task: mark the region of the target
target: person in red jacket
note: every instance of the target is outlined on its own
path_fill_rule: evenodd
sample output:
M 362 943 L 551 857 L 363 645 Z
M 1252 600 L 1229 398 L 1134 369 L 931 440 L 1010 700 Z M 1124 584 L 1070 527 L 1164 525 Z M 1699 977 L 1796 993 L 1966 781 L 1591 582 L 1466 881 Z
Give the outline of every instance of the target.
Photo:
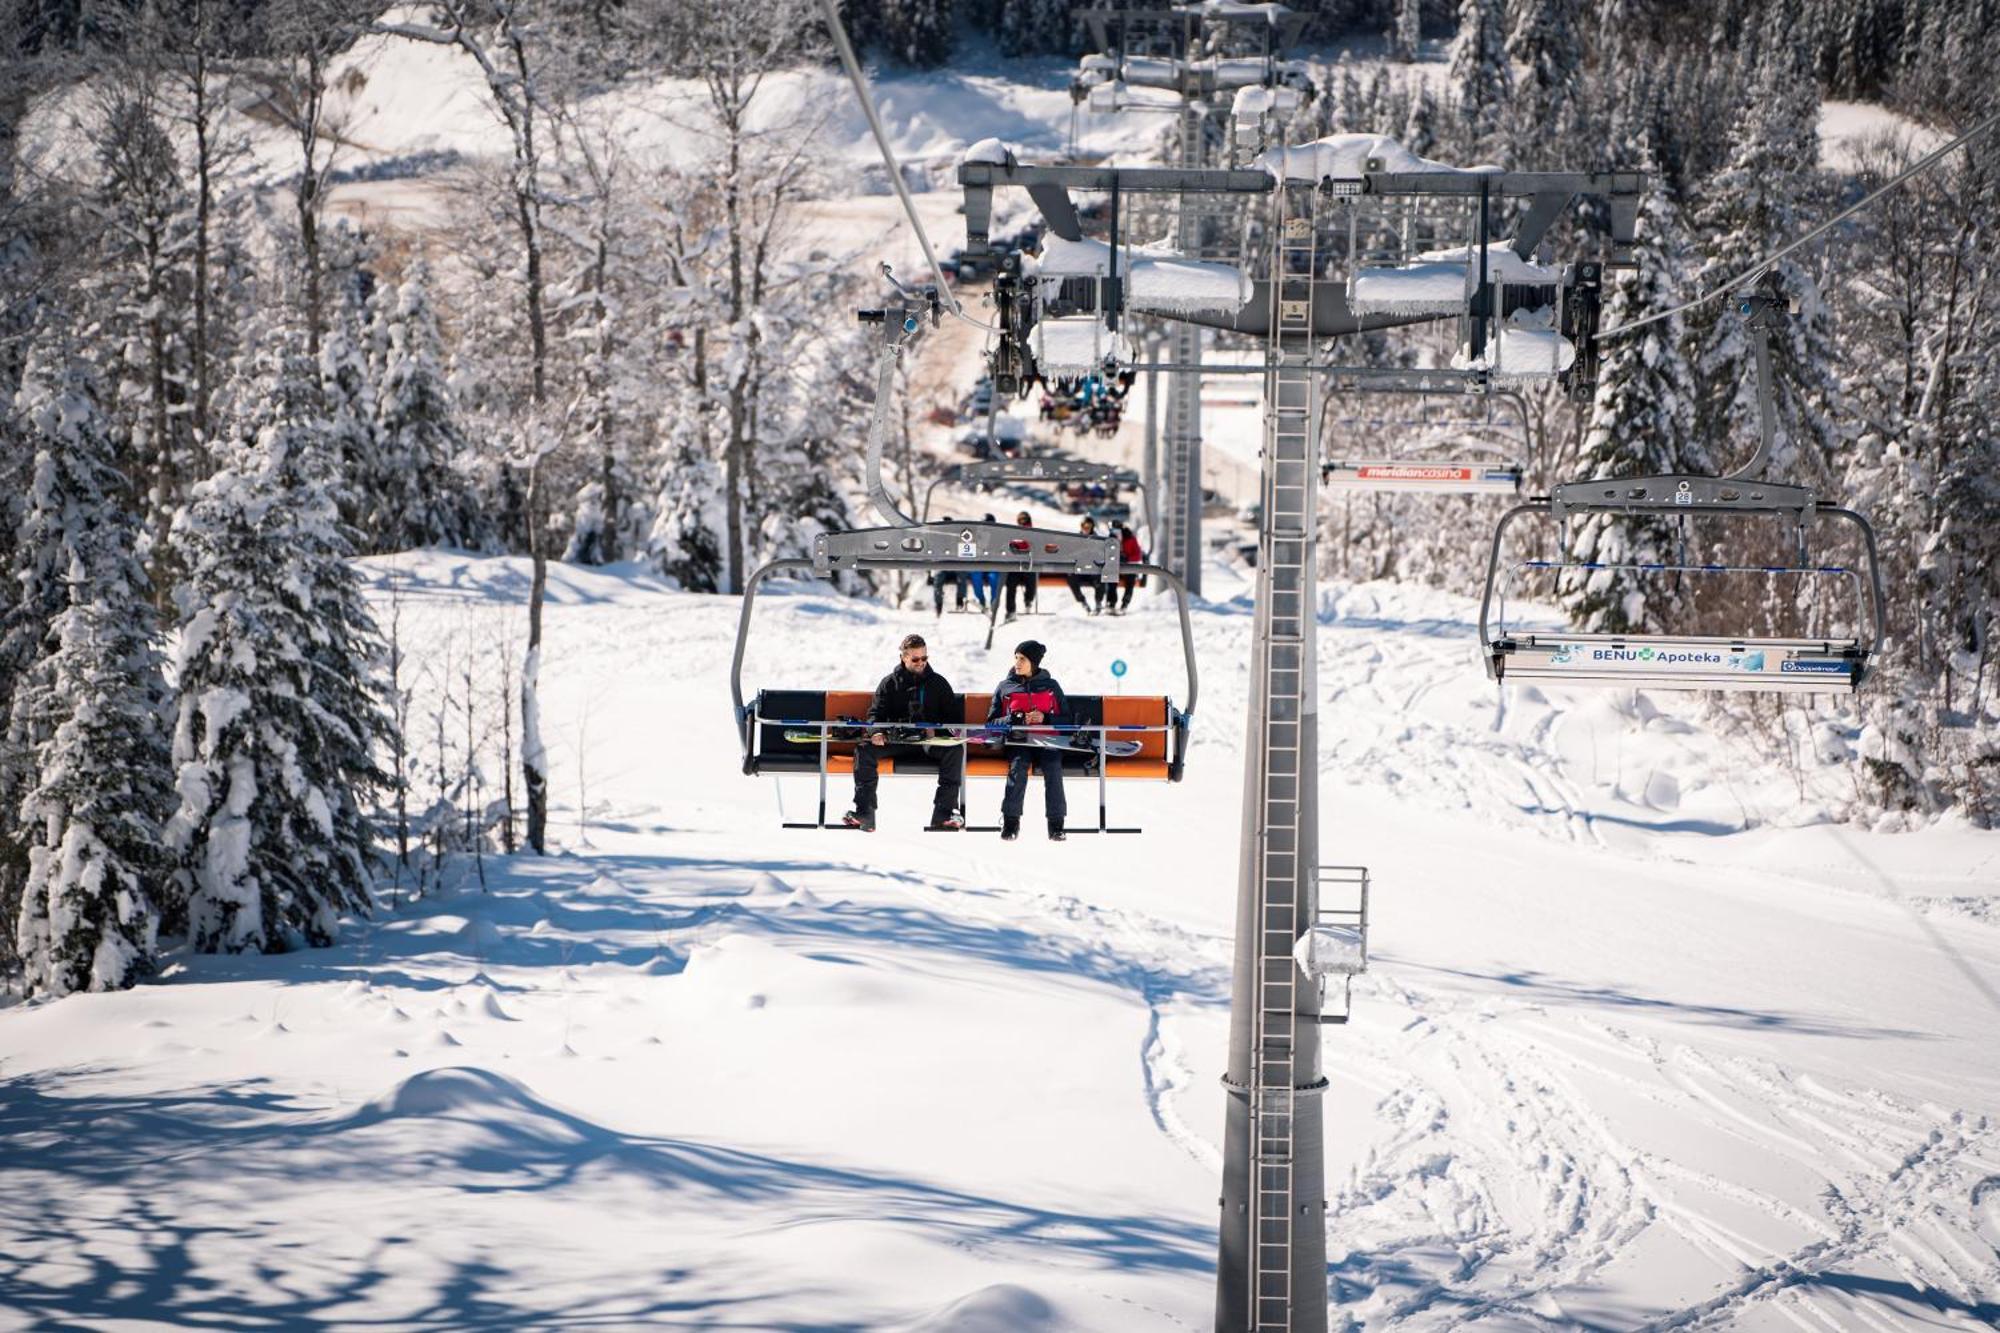
M 1133 566 L 1144 562 L 1145 554 L 1131 526 L 1123 523 L 1119 525 L 1120 539 L 1120 561 L 1122 566 Z M 1122 573 L 1119 580 L 1122 587 L 1122 596 L 1111 608 L 1113 614 L 1121 614 L 1128 608 L 1139 576 L 1131 573 Z
M 1030 639 L 1016 646 L 1011 673 L 993 690 L 988 723 L 1004 722 L 1012 726 L 1034 727 L 1067 720 L 1069 710 L 1061 686 L 1040 666 L 1047 650 L 1043 644 Z M 1049 839 L 1065 840 L 1066 799 L 1062 780 L 1062 752 L 1056 748 L 1010 747 L 1008 773 L 1002 808 L 1002 839 L 1017 839 L 1030 767 L 1037 767 L 1042 774 Z

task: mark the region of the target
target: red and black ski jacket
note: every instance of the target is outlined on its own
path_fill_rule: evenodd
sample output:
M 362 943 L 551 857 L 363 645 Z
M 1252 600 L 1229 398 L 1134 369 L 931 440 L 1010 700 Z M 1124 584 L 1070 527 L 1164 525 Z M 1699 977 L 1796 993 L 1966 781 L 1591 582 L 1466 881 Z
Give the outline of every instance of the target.
M 918 676 L 899 662 L 892 672 L 881 680 L 875 690 L 867 715 L 867 722 L 889 724 L 962 723 L 964 719 L 957 697 L 950 683 L 933 668 Z
M 1060 686 L 1048 672 L 1038 669 L 1033 675 L 1025 679 L 1010 673 L 994 690 L 988 717 L 988 722 L 1011 721 L 1018 715 L 1033 711 L 1043 713 L 1045 722 L 1065 722 L 1068 712 L 1066 699 Z

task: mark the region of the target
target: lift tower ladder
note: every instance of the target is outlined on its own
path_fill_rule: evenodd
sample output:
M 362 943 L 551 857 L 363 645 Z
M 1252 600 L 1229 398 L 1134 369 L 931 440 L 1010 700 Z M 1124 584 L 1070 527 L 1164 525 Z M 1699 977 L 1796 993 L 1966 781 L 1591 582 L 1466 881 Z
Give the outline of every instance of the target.
M 1168 501 L 1166 511 L 1164 564 L 1182 578 L 1192 595 L 1200 595 L 1202 548 L 1202 445 L 1200 419 L 1202 328 L 1184 321 L 1175 321 L 1168 339 L 1173 363 L 1184 368 L 1170 374 L 1166 427 Z M 1197 97 L 1185 98 L 1180 113 L 1180 146 L 1175 165 L 1191 171 L 1212 167 L 1207 149 L 1209 110 Z M 1182 193 L 1177 204 L 1176 245 L 1182 255 L 1201 256 L 1207 243 L 1207 203 L 1193 193 Z
M 1265 378 L 1266 407 L 1254 670 L 1263 685 L 1250 722 L 1251 779 L 1245 901 L 1254 904 L 1254 931 L 1239 937 L 1239 971 L 1248 961 L 1255 995 L 1245 1095 L 1251 1152 L 1244 1241 L 1249 1287 L 1239 1311 L 1218 1310 L 1218 1326 L 1256 1330 L 1322 1330 L 1326 1327 L 1324 1174 L 1316 997 L 1305 985 L 1295 954 L 1299 936 L 1316 915 L 1315 561 L 1319 473 L 1312 303 L 1317 254 L 1319 188 L 1286 184 L 1275 191 L 1273 299 Z M 1241 940 L 1254 940 L 1254 957 L 1245 960 Z

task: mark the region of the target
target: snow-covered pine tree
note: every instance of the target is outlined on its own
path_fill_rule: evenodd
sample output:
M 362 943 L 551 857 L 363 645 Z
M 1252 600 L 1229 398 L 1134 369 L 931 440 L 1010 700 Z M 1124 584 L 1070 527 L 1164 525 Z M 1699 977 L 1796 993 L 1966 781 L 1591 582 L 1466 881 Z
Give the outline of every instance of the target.
M 1802 232 L 1810 221 L 1801 205 L 1818 191 L 1818 95 L 1808 75 L 1795 60 L 1771 58 L 1758 67 L 1733 130 L 1726 166 L 1704 184 L 1694 219 L 1704 259 L 1689 290 L 1709 290 L 1746 272 L 1777 246 Z M 1841 444 L 1837 349 L 1818 282 L 1796 255 L 1775 266 L 1783 291 L 1799 308 L 1772 337 L 1772 365 L 1779 432 L 1769 476 L 1828 488 L 1836 475 L 1834 456 Z M 1746 459 L 1754 445 L 1757 417 L 1753 343 L 1735 302 L 1716 302 L 1692 312 L 1689 321 L 1701 389 L 1695 426 L 1704 440 L 1739 440 L 1735 455 Z M 1787 51 L 1776 31 L 1766 33 L 1766 51 Z
M 1604 477 L 1710 470 L 1694 436 L 1696 384 L 1682 348 L 1685 330 L 1676 315 L 1607 345 L 1583 447 L 1585 476 Z M 1683 299 L 1690 245 L 1676 205 L 1654 173 L 1641 207 L 1636 239 L 1638 269 L 1618 276 L 1605 300 L 1604 323 L 1609 329 L 1668 309 Z M 1627 569 L 1601 568 L 1564 570 L 1556 594 L 1577 628 L 1593 632 L 1638 632 L 1663 630 L 1675 622 L 1668 588 L 1656 581 L 1649 584 Z M 1658 562 L 1673 558 L 1673 532 L 1664 522 L 1593 514 L 1572 525 L 1571 556 L 1580 562 L 1606 567 Z
M 192 292 L 184 261 L 192 224 L 187 193 L 164 102 L 164 87 L 154 69 L 132 69 L 100 91 L 94 136 L 99 177 L 92 201 L 99 262 L 86 285 L 93 314 L 122 336 L 107 367 L 114 379 L 115 407 L 147 512 L 141 550 L 149 554 L 164 535 L 196 460 L 189 411 Z
M 1506 41 L 1507 55 L 1528 68 L 1523 92 L 1541 143 L 1560 138 L 1569 121 L 1570 104 L 1577 89 L 1583 56 L 1577 0 L 1516 0 L 1513 24 Z
M 1497 143 L 1504 118 L 1513 99 L 1512 70 L 1507 56 L 1504 0 L 1460 0 L 1458 32 L 1451 45 L 1448 81 L 1455 111 L 1448 143 L 1452 151 L 1468 161 L 1477 159 Z
M 363 554 L 392 548 L 383 543 L 376 521 L 377 487 L 383 483 L 387 467 L 379 455 L 377 384 L 370 365 L 368 316 L 373 280 L 366 266 L 371 246 L 366 239 L 342 223 L 324 232 L 323 246 L 327 295 L 317 370 L 325 454 L 331 471 L 332 493 L 343 524 L 356 534 Z
M 1422 0 L 1395 0 L 1393 5 L 1389 44 L 1391 59 L 1401 63 L 1412 63 L 1417 57 L 1421 49 Z
M 1005 0 L 993 7 L 993 25 L 1002 54 L 1010 55 L 1047 53 L 1072 54 L 1077 40 L 1072 12 L 1081 6 L 1078 0 Z
M 39 631 L 45 652 L 23 674 L 11 698 L 8 733 L 26 789 L 8 811 L 28 856 L 13 933 L 28 992 L 53 995 L 128 987 L 150 971 L 163 907 L 171 914 L 160 828 L 172 805 L 172 775 L 166 743 L 166 689 L 148 580 L 136 554 L 137 508 L 115 461 L 118 445 L 102 405 L 95 368 L 66 349 L 33 367 L 20 397 L 37 449 L 20 541 L 32 554 L 23 584 L 38 610 L 55 610 L 43 626 L 22 619 L 13 626 L 25 638 Z
M 687 414 L 670 409 L 659 424 L 665 443 L 662 471 L 657 488 L 656 518 L 648 541 L 648 552 L 664 576 L 685 590 L 700 592 L 718 592 L 723 576 L 723 533 L 726 521 L 721 470 L 707 448 L 704 434 Z
M 444 350 L 431 295 L 429 266 L 417 260 L 406 269 L 399 283 L 379 289 L 374 299 L 369 343 L 376 357 L 375 436 L 378 471 L 365 481 L 371 504 L 368 525 L 380 549 L 395 550 L 434 544 L 479 549 L 492 533 L 468 481 L 467 468 L 472 465 L 444 361 Z
M 870 40 L 887 54 L 907 65 L 924 68 L 942 65 L 950 56 L 954 23 L 952 0 L 877 0 L 877 26 Z
M 16 539 L 21 519 L 20 491 L 10 487 L 0 491 L 0 988 L 18 969 L 12 938 L 26 869 L 26 846 L 17 820 L 10 815 L 5 802 L 25 789 L 25 755 L 18 754 L 6 743 L 6 723 L 13 695 L 25 673 L 7 657 L 7 632 L 15 606 Z M 0 393 L 0 475 L 25 478 L 32 458 L 25 430 L 14 407 L 14 392 Z
M 51 995 L 127 988 L 153 971 L 158 930 L 172 909 L 170 863 L 162 848 L 162 828 L 174 804 L 166 718 L 166 695 L 154 611 L 137 589 L 125 590 L 116 601 L 76 601 L 55 622 L 56 649 L 26 685 L 27 707 L 51 732 L 36 757 L 37 783 L 24 800 L 21 814 L 30 836 L 29 864 L 16 934 L 27 991 Z
M 1400 134 L 1400 142 L 1413 153 L 1426 157 L 1433 156 L 1438 146 L 1437 121 L 1438 115 L 1436 102 L 1427 85 L 1419 83 L 1410 97 L 1409 111 Z
M 175 596 L 184 617 L 175 671 L 181 695 L 174 745 L 182 802 L 167 831 L 188 902 L 190 937 L 203 950 L 273 952 L 331 942 L 339 915 L 369 909 L 374 851 L 363 804 L 384 779 L 373 755 L 389 727 L 379 687 L 381 642 L 364 600 L 330 491 L 321 425 L 307 407 L 315 393 L 311 363 L 294 355 L 267 367 L 266 406 L 222 470 L 199 486 L 172 534 L 187 575 Z

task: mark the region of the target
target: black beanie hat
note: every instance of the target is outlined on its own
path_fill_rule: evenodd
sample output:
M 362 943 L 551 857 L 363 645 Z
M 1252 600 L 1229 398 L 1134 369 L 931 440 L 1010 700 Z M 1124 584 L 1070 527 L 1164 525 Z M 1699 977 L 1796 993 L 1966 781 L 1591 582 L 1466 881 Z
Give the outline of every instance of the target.
M 1027 658 L 1033 667 L 1039 669 L 1046 652 L 1046 646 L 1036 640 L 1026 640 L 1016 646 L 1015 652 Z

